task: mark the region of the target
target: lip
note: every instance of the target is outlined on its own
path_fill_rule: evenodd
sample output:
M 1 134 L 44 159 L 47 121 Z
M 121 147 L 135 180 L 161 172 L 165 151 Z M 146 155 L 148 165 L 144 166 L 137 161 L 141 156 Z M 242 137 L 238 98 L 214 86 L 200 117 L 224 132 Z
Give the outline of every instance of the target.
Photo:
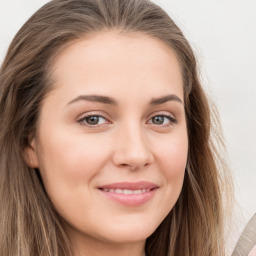
M 99 191 L 109 199 L 126 206 L 138 206 L 142 205 L 148 201 L 152 198 L 159 187 L 159 186 L 153 183 L 145 181 L 141 181 L 143 182 L 122 182 L 109 184 L 98 187 Z

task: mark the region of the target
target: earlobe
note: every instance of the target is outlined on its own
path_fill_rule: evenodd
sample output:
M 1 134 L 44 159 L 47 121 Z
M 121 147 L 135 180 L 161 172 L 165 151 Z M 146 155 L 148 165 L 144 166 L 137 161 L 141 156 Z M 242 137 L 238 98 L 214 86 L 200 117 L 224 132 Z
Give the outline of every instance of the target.
M 39 166 L 37 153 L 36 148 L 36 144 L 35 139 L 32 139 L 29 145 L 25 147 L 24 152 L 23 150 L 23 155 L 25 162 L 29 167 L 34 168 L 38 168 Z

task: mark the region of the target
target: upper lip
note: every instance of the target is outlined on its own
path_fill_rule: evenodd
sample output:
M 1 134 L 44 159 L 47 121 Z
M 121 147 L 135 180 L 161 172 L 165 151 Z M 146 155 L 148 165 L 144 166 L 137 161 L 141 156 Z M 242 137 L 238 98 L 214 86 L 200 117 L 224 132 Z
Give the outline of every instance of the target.
M 158 185 L 155 184 L 150 182 L 144 181 L 140 181 L 142 182 L 121 182 L 109 184 L 104 185 L 99 187 L 99 189 L 122 189 L 133 190 L 150 189 L 158 188 Z

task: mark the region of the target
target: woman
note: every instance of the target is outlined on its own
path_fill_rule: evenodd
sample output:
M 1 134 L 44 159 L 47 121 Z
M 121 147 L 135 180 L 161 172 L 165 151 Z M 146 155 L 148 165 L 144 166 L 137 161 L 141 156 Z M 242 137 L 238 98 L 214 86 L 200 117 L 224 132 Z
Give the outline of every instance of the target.
M 190 46 L 180 30 L 161 8 L 147 0 L 53 0 L 44 6 L 31 17 L 14 38 L 1 68 L 0 79 L 0 108 L 2 121 L 0 127 L 1 197 L 0 202 L 1 220 L 0 255 L 32 255 L 129 255 L 140 256 L 147 255 L 168 256 L 180 255 L 199 256 L 224 255 L 223 220 L 223 199 L 226 194 L 228 172 L 213 143 L 212 124 L 215 120 L 198 78 L 196 60 Z M 217 136 L 214 141 L 218 143 L 222 140 Z

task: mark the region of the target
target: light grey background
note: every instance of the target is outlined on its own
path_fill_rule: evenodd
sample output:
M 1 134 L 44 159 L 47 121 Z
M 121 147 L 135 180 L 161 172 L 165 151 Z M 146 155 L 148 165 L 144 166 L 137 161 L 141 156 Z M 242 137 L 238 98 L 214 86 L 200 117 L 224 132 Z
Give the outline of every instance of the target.
M 256 154 L 256 0 L 166 0 L 153 0 L 158 4 L 163 7 L 180 27 L 191 43 L 197 55 L 201 68 L 202 75 L 205 87 L 218 106 L 227 146 L 230 166 L 234 177 L 236 198 L 240 206 L 236 210 L 241 209 L 244 219 L 239 221 L 241 226 L 256 212 L 256 168 L 255 164 Z M 10 41 L 21 26 L 37 9 L 48 1 L 42 0 L 0 0 L 0 64 L 3 59 Z

